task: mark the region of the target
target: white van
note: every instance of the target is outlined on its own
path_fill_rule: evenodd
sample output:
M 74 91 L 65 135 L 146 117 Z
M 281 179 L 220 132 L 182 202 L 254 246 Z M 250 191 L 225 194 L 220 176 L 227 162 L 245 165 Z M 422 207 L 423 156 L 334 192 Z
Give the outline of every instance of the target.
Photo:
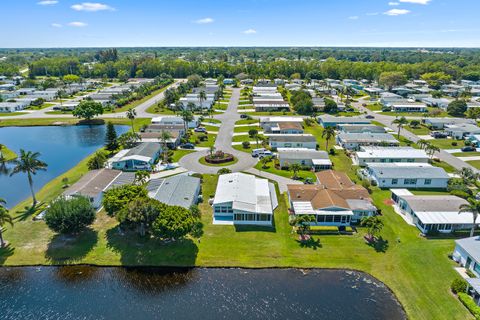
M 257 157 L 262 158 L 266 156 L 273 156 L 273 153 L 270 151 L 264 148 L 258 148 L 260 149 L 256 149 L 252 150 L 252 154 L 251 152 L 252 157 Z

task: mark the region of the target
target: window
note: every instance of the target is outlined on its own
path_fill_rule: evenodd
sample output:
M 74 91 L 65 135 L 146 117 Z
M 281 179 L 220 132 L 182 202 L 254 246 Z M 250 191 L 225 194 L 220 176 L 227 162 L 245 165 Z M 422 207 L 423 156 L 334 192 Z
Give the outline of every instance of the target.
M 417 179 L 404 179 L 404 184 L 407 185 L 413 185 L 417 184 Z
M 398 179 L 392 179 L 392 183 L 391 181 L 392 185 L 397 185 L 398 183 Z
M 408 160 L 406 161 L 411 163 L 416 161 L 413 159 L 406 159 Z
M 427 185 L 431 185 L 432 181 L 431 179 L 425 179 L 425 183 L 423 184 Z

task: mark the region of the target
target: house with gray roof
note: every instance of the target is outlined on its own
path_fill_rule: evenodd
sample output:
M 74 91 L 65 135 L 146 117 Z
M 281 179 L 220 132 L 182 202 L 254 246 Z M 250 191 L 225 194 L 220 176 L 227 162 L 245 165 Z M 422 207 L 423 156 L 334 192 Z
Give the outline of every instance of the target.
M 381 188 L 401 188 L 424 189 L 446 189 L 450 177 L 443 168 L 435 167 L 427 163 L 405 163 L 370 163 L 366 169 L 362 170 L 363 175 Z
M 450 124 L 445 126 L 445 132 L 450 136 L 455 139 L 463 139 L 467 136 L 472 135 L 476 135 L 480 134 L 480 127 L 479 127 L 475 124 L 465 123 L 461 123 L 463 124 Z
M 197 204 L 201 188 L 201 182 L 199 178 L 194 177 L 184 174 L 173 176 L 167 178 L 150 180 L 147 187 L 149 197 L 153 198 L 161 202 L 171 206 L 180 206 L 188 209 L 193 205 Z
M 386 133 L 341 133 L 336 136 L 336 143 L 340 146 L 347 150 L 357 150 L 363 146 L 398 146 L 399 142 L 390 134 Z
M 153 166 L 157 161 L 162 151 L 162 148 L 160 144 L 156 142 L 144 142 L 131 149 L 126 149 L 121 151 L 109 160 L 109 166 L 114 169 L 125 171 L 133 171 L 142 170 L 151 171 Z
M 332 163 L 329 158 L 328 153 L 324 151 L 318 151 L 313 149 L 301 148 L 277 148 L 278 153 L 278 157 L 281 168 L 287 168 L 291 165 L 295 163 L 305 167 L 308 167 L 317 171 L 323 170 L 327 170 L 332 168 Z
M 476 277 L 470 277 L 465 279 L 468 285 L 467 289 L 467 293 L 471 295 L 476 304 L 480 306 L 480 237 L 477 236 L 461 239 L 455 241 L 456 245 L 452 257 L 453 259 L 466 269 L 471 271 Z
M 392 199 L 394 203 L 394 209 L 403 216 L 408 223 L 414 225 L 424 234 L 434 233 L 438 232 L 443 233 L 450 233 L 456 230 L 461 230 L 470 229 L 472 225 L 472 214 L 468 212 L 459 213 L 461 206 L 469 202 L 459 197 L 451 195 L 415 195 L 405 189 L 392 189 Z
M 337 126 L 339 131 L 343 133 L 386 133 L 386 131 L 384 127 L 374 125 L 370 124 L 341 124 Z
M 328 115 L 322 115 L 317 118 L 318 122 L 325 128 L 326 127 L 338 127 L 338 125 L 345 124 L 370 124 L 371 120 L 364 118 L 366 117 L 339 117 Z
M 367 147 L 363 146 L 365 147 L 360 147 L 359 151 L 355 152 L 354 159 L 354 163 L 359 165 L 363 167 L 367 166 L 371 163 L 394 163 L 398 162 L 415 163 L 428 163 L 429 157 L 424 150 L 411 148 L 412 147 Z
M 426 118 L 421 120 L 424 124 L 432 129 L 436 130 L 440 130 L 444 129 L 446 125 L 464 124 L 465 123 L 472 124 L 476 124 L 475 120 L 471 119 L 457 118 Z
M 308 134 L 271 134 L 265 135 L 269 140 L 269 144 L 271 148 L 304 148 L 316 150 L 317 146 L 317 141 L 314 135 Z

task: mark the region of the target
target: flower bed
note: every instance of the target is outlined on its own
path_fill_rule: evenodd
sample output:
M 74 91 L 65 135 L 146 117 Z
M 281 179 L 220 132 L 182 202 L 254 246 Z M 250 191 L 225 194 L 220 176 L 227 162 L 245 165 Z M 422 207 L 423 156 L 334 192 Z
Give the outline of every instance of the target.
M 235 158 L 234 157 L 232 154 L 224 153 L 222 151 L 218 151 L 212 155 L 209 155 L 205 156 L 205 160 L 207 163 L 214 164 L 220 164 L 224 163 L 233 162 Z

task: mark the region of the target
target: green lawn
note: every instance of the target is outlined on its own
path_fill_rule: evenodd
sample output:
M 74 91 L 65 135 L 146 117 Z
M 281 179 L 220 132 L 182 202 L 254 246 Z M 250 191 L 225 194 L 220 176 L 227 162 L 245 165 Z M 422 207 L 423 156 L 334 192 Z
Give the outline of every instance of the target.
M 126 105 L 119 108 L 116 108 L 109 112 L 110 111 L 104 112 L 107 113 L 113 113 L 122 112 L 126 111 L 131 108 L 135 108 L 141 104 L 145 102 L 164 91 L 170 86 L 168 85 L 160 89 L 154 91 L 150 94 L 141 99 L 137 100 L 134 101 Z M 154 107 L 153 110 L 155 110 L 155 105 L 147 109 L 147 112 L 149 112 L 150 108 Z M 171 111 L 172 110 L 166 109 L 165 110 Z
M 68 110 L 56 110 L 52 111 L 48 111 L 44 113 L 46 114 L 51 115 L 59 115 L 68 114 L 72 114 L 72 111 Z
M 250 154 L 251 154 L 251 150 L 256 147 L 255 143 L 253 144 L 251 144 L 249 148 L 243 148 L 243 146 L 241 145 L 232 145 L 232 148 L 236 149 L 236 150 Z
M 383 106 L 381 104 L 377 103 L 373 104 L 371 104 L 366 106 L 366 108 L 372 111 L 381 111 Z
M 259 120 L 257 119 L 244 119 L 236 121 L 235 125 L 252 124 L 259 123 Z
M 474 160 L 472 161 L 467 161 L 467 163 L 474 167 L 478 169 L 480 169 L 480 160 Z
M 265 169 L 263 166 L 262 160 L 259 160 L 259 161 L 255 167 L 255 169 L 256 169 L 274 174 L 288 178 L 293 178 L 293 171 L 277 169 L 274 164 L 274 160 L 267 163 Z M 316 177 L 314 172 L 310 171 L 300 170 L 297 174 L 300 180 L 306 180 L 304 179 L 309 178 L 316 182 Z
M 431 161 L 431 164 L 434 166 L 443 168 L 447 173 L 455 173 L 457 170 L 453 167 L 447 163 L 443 161 L 438 162 L 436 161 Z
M 433 140 L 429 140 L 430 143 L 440 148 L 441 149 L 459 149 L 465 146 L 464 140 L 444 139 L 435 139 Z M 455 143 L 456 141 L 456 145 L 452 145 L 452 143 Z
M 178 149 L 174 151 L 172 158 L 172 162 L 177 162 L 184 156 L 191 153 L 195 152 L 194 150 L 190 150 Z
M 8 147 L 4 145 L 0 151 L 0 153 L 3 157 L 7 161 L 15 159 L 17 156 L 17 154 L 13 151 L 9 149 L 8 148 Z
M 410 127 L 412 126 L 408 126 L 402 127 L 405 129 L 417 135 L 429 135 L 431 131 L 430 129 L 424 126 L 421 125 L 415 128 Z
M 15 116 L 29 114 L 26 112 L 11 112 L 9 113 L 0 113 L 0 117 L 6 117 Z
M 264 130 L 261 127 L 255 124 L 251 125 L 253 126 L 248 126 L 236 127 L 234 128 L 234 132 L 238 133 L 241 132 L 248 132 L 250 130 L 254 129 L 260 132 L 260 131 Z
M 449 291 L 450 281 L 458 277 L 448 256 L 453 251 L 454 243 L 452 239 L 428 240 L 419 236 L 416 228 L 408 225 L 385 202 L 390 196 L 389 191 L 374 191 L 373 196 L 374 202 L 382 211 L 385 226 L 381 233 L 384 245 L 374 248 L 366 244 L 363 238 L 365 234 L 364 228 L 358 228 L 359 232 L 352 235 L 311 236 L 320 245 L 312 247 L 300 245 L 288 224 L 287 204 L 283 195 L 279 195 L 279 205 L 275 212 L 275 228 L 268 230 L 264 228 L 224 226 L 212 225 L 212 210 L 207 200 L 215 194 L 217 176 L 204 175 L 202 191 L 205 201 L 199 205 L 202 212 L 202 227 L 200 240 L 188 238 L 166 244 L 156 240 L 148 240 L 129 233 L 122 235 L 118 232 L 117 222 L 101 212 L 91 230 L 70 238 L 56 236 L 41 222 L 34 222 L 30 219 L 17 221 L 14 228 L 6 227 L 5 237 L 11 244 L 11 250 L 0 250 L 0 264 L 6 266 L 48 264 L 139 265 L 222 267 L 256 267 L 345 268 L 368 272 L 390 287 L 403 305 L 410 319 L 471 319 L 470 314 Z M 67 175 L 72 183 L 87 171 L 83 160 L 81 165 L 54 180 L 39 192 L 40 201 L 50 200 L 62 192 L 61 179 Z M 16 216 L 27 203 L 25 202 L 12 210 Z
M 201 133 L 197 133 L 195 132 L 191 134 L 189 141 L 192 143 L 196 144 L 197 147 L 210 147 L 214 145 L 216 137 L 216 135 L 212 134 L 207 134 L 208 138 L 208 140 L 206 141 L 201 141 L 199 140 L 199 136 L 202 136 L 206 134 Z
M 247 134 L 243 135 L 233 136 L 233 137 L 232 141 L 235 142 L 252 141 L 255 141 L 255 138 L 251 138 L 247 135 L 249 134 Z M 259 143 L 261 138 L 264 138 L 264 136 L 260 135 L 259 136 Z
M 460 152 L 458 153 L 453 153 L 452 155 L 459 157 L 465 157 L 480 156 L 480 152 Z
M 51 103 L 46 102 L 41 105 L 39 106 L 31 106 L 27 109 L 35 110 L 39 110 L 54 106 L 57 104 Z
M 385 115 L 395 116 L 402 117 L 400 116 L 411 117 L 421 117 L 425 115 L 427 113 L 419 112 L 393 112 L 389 111 L 391 112 L 383 112 L 380 114 Z M 447 112 L 443 111 L 441 113 L 436 116 L 438 117 L 451 117 Z M 440 110 L 437 108 L 430 108 L 429 106 L 428 111 L 434 110 Z
M 211 118 L 204 118 L 202 122 L 212 123 L 219 124 L 221 123 L 221 121 L 217 119 Z

